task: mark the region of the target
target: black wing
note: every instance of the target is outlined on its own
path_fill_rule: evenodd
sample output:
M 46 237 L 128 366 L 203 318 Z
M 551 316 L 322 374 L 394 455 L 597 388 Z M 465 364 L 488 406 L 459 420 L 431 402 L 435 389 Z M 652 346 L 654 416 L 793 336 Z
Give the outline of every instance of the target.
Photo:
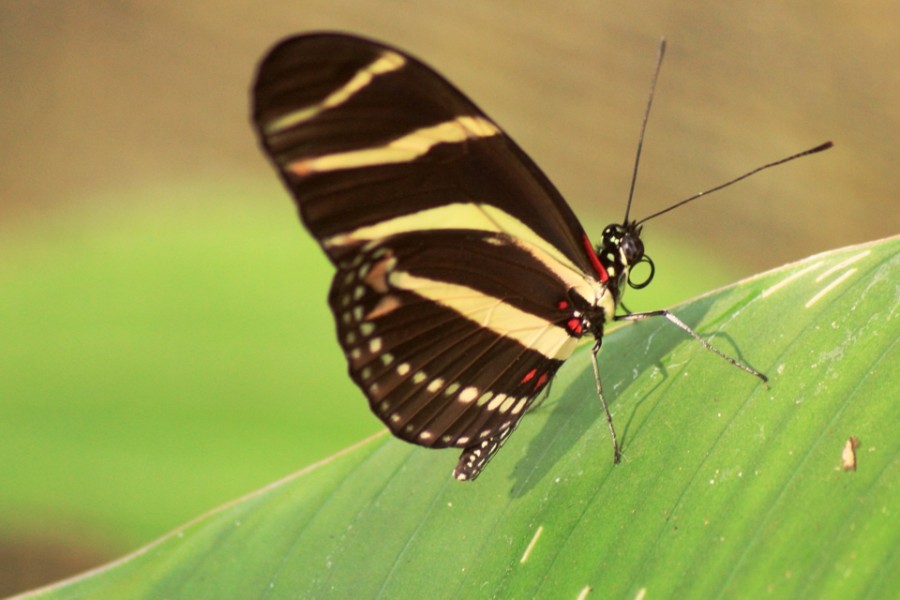
M 298 204 L 303 221 L 338 268 L 329 298 L 352 377 L 369 399 L 372 409 L 398 437 L 423 446 L 466 448 L 456 473 L 459 478 L 474 478 L 571 351 L 583 332 L 579 314 L 600 302 L 606 290 L 593 274 L 584 232 L 568 205 L 527 155 L 467 98 L 430 68 L 398 50 L 360 38 L 335 34 L 315 34 L 292 38 L 278 44 L 261 64 L 254 90 L 254 119 L 263 145 Z

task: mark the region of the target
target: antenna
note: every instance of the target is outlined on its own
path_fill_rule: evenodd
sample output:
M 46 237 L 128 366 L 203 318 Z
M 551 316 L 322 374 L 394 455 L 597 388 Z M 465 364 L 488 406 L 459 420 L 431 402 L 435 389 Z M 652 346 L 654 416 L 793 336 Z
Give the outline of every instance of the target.
M 627 224 L 635 188 L 642 149 L 643 142 L 653 101 L 655 90 L 666 48 L 666 39 L 661 37 L 658 53 L 656 65 L 652 79 L 647 103 L 640 132 L 637 150 L 627 204 L 625 216 L 623 224 Z
M 676 203 L 658 212 L 652 214 L 638 221 L 637 224 L 643 223 L 711 193 L 727 187 L 763 170 L 786 163 L 795 159 L 820 152 L 830 148 L 834 145 L 831 140 L 814 147 L 767 164 L 758 167 L 735 178 L 707 190 L 698 193 L 686 199 Z

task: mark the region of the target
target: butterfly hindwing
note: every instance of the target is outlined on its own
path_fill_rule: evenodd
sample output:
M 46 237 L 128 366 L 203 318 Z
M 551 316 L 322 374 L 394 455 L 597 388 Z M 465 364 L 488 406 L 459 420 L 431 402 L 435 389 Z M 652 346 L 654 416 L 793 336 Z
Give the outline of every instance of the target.
M 354 254 L 355 258 L 339 266 L 329 299 L 337 323 L 339 339 L 348 358 L 351 376 L 369 398 L 372 409 L 399 438 L 431 447 L 465 447 L 512 427 L 574 348 L 578 338 L 567 326 L 566 286 L 513 241 L 499 234 L 443 230 L 432 232 L 427 240 L 416 234 L 398 235 Z

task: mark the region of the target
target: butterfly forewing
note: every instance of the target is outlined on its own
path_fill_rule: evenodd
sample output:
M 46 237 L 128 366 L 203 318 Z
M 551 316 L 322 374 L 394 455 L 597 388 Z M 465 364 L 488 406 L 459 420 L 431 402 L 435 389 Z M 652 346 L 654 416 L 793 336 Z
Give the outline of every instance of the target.
M 483 206 L 497 221 L 493 227 L 544 245 L 584 273 L 592 269 L 582 243 L 584 231 L 562 197 L 526 154 L 464 95 L 433 70 L 400 51 L 360 38 L 331 34 L 316 34 L 291 38 L 277 45 L 261 64 L 254 89 L 254 118 L 264 145 L 299 204 L 304 223 L 320 241 L 375 224 L 388 228 L 420 230 L 427 226 L 469 227 L 472 211 Z M 335 250 L 325 247 L 334 260 Z
M 261 64 L 254 92 L 254 118 L 263 144 L 297 203 L 303 220 L 337 268 L 329 299 L 352 377 L 367 396 L 373 411 L 398 437 L 427 447 L 465 447 L 456 476 L 473 479 L 586 332 L 582 315 L 599 304 L 610 305 L 606 288 L 594 277 L 582 227 L 556 190 L 517 145 L 459 91 L 428 67 L 400 51 L 356 37 L 318 34 L 289 39 L 276 46 Z

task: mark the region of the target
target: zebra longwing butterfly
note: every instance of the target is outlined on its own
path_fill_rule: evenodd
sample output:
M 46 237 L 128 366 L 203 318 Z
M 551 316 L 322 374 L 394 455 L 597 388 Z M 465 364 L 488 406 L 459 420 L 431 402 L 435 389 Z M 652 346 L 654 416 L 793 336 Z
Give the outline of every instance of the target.
M 377 42 L 345 34 L 319 33 L 289 38 L 277 44 L 261 62 L 253 91 L 253 119 L 263 146 L 296 201 L 302 219 L 337 269 L 328 298 L 351 377 L 369 400 L 371 408 L 396 437 L 425 447 L 463 449 L 453 476 L 460 480 L 474 480 L 585 335 L 595 339 L 593 362 L 598 391 L 613 440 L 615 461 L 620 455 L 595 364 L 606 321 L 663 316 L 724 357 L 668 311 L 616 315 L 632 266 L 646 259 L 640 237 L 642 220 L 608 225 L 595 249 L 566 201 L 531 159 L 479 108 L 439 74 L 410 55 Z M 727 357 L 724 358 L 765 380 L 763 375 Z

